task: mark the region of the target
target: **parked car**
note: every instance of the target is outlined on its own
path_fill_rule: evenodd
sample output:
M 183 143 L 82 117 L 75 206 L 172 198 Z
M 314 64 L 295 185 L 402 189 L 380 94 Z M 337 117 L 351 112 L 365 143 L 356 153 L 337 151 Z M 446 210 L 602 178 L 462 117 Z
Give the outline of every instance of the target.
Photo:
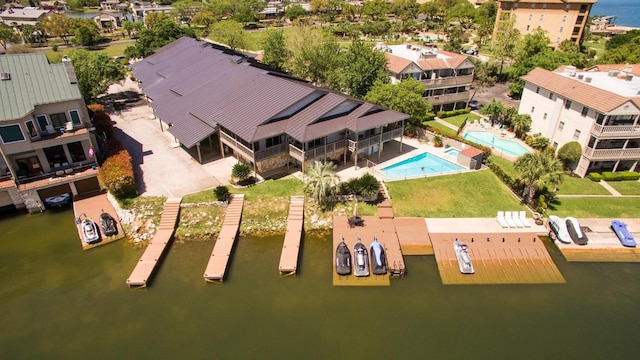
M 470 102 L 469 100 L 468 107 L 472 110 L 479 110 L 482 106 L 482 104 L 477 100 L 471 100 Z

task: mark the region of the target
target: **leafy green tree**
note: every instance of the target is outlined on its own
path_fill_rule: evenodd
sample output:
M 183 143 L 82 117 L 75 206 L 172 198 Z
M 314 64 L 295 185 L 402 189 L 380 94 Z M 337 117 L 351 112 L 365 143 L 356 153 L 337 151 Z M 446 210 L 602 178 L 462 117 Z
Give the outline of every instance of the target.
M 319 161 L 314 161 L 313 165 L 308 168 L 305 172 L 304 180 L 305 184 L 304 190 L 315 200 L 317 204 L 324 208 L 329 204 L 331 198 L 335 193 L 340 180 L 336 172 L 337 166 L 331 162 L 323 163 Z
M 135 45 L 127 47 L 125 50 L 125 55 L 130 58 L 142 58 L 153 54 L 154 50 L 167 44 L 183 36 L 192 37 L 196 38 L 193 29 L 181 27 L 171 19 L 166 19 L 150 28 L 141 30 L 138 40 Z
M 635 29 L 630 31 L 629 31 L 624 34 L 620 34 L 612 37 L 605 43 L 605 50 L 611 50 L 622 46 L 631 43 L 635 38 L 640 37 L 640 29 Z
M 497 80 L 496 73 L 497 75 L 498 68 L 495 63 L 491 61 L 487 62 L 482 61 L 478 59 L 471 58 L 475 65 L 474 73 L 473 86 L 474 91 L 471 97 L 472 100 L 478 91 L 482 89 L 494 86 Z
M 426 120 L 427 113 L 431 111 L 432 106 L 423 96 L 425 89 L 424 85 L 417 80 L 410 78 L 398 84 L 386 84 L 378 81 L 364 99 L 366 100 L 391 109 L 397 111 L 402 112 L 410 116 L 409 121 L 410 125 L 414 127 L 420 126 L 422 122 Z
M 386 62 L 386 58 L 383 53 L 374 49 L 372 45 L 364 42 L 358 38 L 355 38 L 347 50 L 343 55 L 343 65 L 340 70 L 342 91 L 352 96 L 360 98 L 364 97 L 378 81 L 385 82 L 388 76 L 385 70 Z
M 360 18 L 362 14 L 363 6 L 361 5 L 353 4 L 349 3 L 345 3 L 342 7 L 341 12 L 344 17 L 346 17 L 348 21 L 353 22 L 357 21 Z
M 610 64 L 626 64 L 624 63 L 636 64 L 640 63 L 640 36 L 636 36 L 627 42 L 613 48 L 606 50 L 605 52 L 598 60 L 599 63 Z
M 538 150 L 544 150 L 548 148 L 549 146 L 549 139 L 545 137 L 540 134 L 535 134 L 535 135 L 531 137 L 526 139 L 526 143 L 531 147 Z
M 7 50 L 7 43 L 17 43 L 20 39 L 20 37 L 10 28 L 0 25 L 0 45 L 3 47 L 5 54 Z
M 457 21 L 466 28 L 468 28 L 473 24 L 476 13 L 475 7 L 468 1 L 461 1 L 456 3 L 453 7 L 448 8 L 445 13 L 445 20 L 448 22 L 452 22 Z
M 75 28 L 73 42 L 78 45 L 87 46 L 91 46 L 96 44 L 100 38 L 99 35 L 99 31 L 96 25 L 92 23 L 93 24 L 81 24 Z
M 532 120 L 529 114 L 516 114 L 510 118 L 510 122 L 516 136 L 520 138 L 523 138 L 525 134 L 529 131 L 531 126 Z
M 569 40 L 570 39 L 565 39 L 558 44 L 557 51 L 568 53 L 580 53 L 580 46 L 573 41 Z
M 549 47 L 551 40 L 547 36 L 545 30 L 540 27 L 538 27 L 529 34 L 527 34 L 518 42 L 516 50 L 516 62 L 520 62 L 537 54 L 546 52 L 551 51 Z
M 563 162 L 564 166 L 569 169 L 573 169 L 582 156 L 582 147 L 580 143 L 576 141 L 572 141 L 565 144 L 558 150 L 557 155 L 558 159 Z
M 227 186 L 220 185 L 215 188 L 214 189 L 214 197 L 215 195 L 217 201 L 221 201 L 226 202 L 229 200 L 231 195 L 229 190 Z
M 393 0 L 391 6 L 391 12 L 395 14 L 398 19 L 400 19 L 403 23 L 407 21 L 415 18 L 419 12 L 420 5 L 418 4 L 416 0 Z
M 285 11 L 285 17 L 290 20 L 294 20 L 302 16 L 306 15 L 306 11 L 301 5 L 297 4 L 293 4 L 293 5 L 288 6 L 286 10 Z
M 480 111 L 481 114 L 489 116 L 493 125 L 496 122 L 500 121 L 506 110 L 503 103 L 492 99 L 491 103 L 484 105 Z
M 563 172 L 562 163 L 554 156 L 553 151 L 539 151 L 534 153 L 528 153 L 518 158 L 514 163 L 514 169 L 518 172 L 520 180 L 524 186 L 522 197 L 524 203 L 529 204 L 534 198 L 536 190 L 546 187 L 552 187 L 554 188 L 562 182 Z
M 79 88 L 86 103 L 90 103 L 107 90 L 109 86 L 123 79 L 126 75 L 126 71 L 122 63 L 104 53 L 95 53 L 84 50 L 73 50 L 68 53 L 68 57 L 72 62 L 78 81 Z
M 337 70 L 341 65 L 341 49 L 334 36 L 321 29 L 304 27 L 293 33 L 289 33 L 286 39 L 287 47 L 291 55 L 286 63 L 286 70 L 295 76 L 308 80 L 318 86 L 336 89 L 340 89 L 340 77 Z
M 163 12 L 157 11 L 158 12 L 153 11 L 155 12 L 149 12 L 145 15 L 144 22 L 145 26 L 148 28 L 152 28 L 166 20 L 176 21 L 172 19 L 171 19 L 169 15 Z
M 283 70 L 287 59 L 289 55 L 285 40 L 284 33 L 282 30 L 268 30 L 264 42 L 264 50 L 262 62 L 266 64 L 277 68 Z
M 376 21 L 384 17 L 388 13 L 390 8 L 388 3 L 384 0 L 370 0 L 372 1 L 367 1 L 363 3 L 363 10 L 362 14 L 367 17 L 368 17 L 374 21 Z
M 461 25 L 454 25 L 456 26 L 451 26 L 446 29 L 447 40 L 444 47 L 446 51 L 449 51 L 455 53 L 459 53 L 462 49 L 464 30 Z
M 250 177 L 252 171 L 250 166 L 246 163 L 238 162 L 232 167 L 232 171 L 231 173 L 232 177 L 238 179 L 238 183 L 244 181 Z
M 187 0 L 179 0 L 172 4 L 173 9 L 171 12 L 172 15 L 185 22 L 188 24 L 191 24 L 193 17 L 200 12 L 203 11 L 204 6 L 203 2 L 199 1 Z
M 496 18 L 497 10 L 497 4 L 493 1 L 486 1 L 476 9 L 475 16 L 475 21 L 476 31 L 478 38 L 476 42 L 480 45 L 484 44 L 485 40 L 489 38 L 492 34 Z
M 43 28 L 48 35 L 55 37 L 59 37 L 63 40 L 66 45 L 69 45 L 69 36 L 71 32 L 71 23 L 70 19 L 66 14 L 62 13 L 53 13 L 48 16 L 43 18 L 41 22 Z
M 515 26 L 515 17 L 510 18 L 500 22 L 494 38 L 493 38 L 491 47 L 494 54 L 500 63 L 499 75 L 502 73 L 505 61 L 514 58 L 516 54 L 516 47 L 520 37 L 520 32 Z
M 237 49 L 245 46 L 245 40 L 246 36 L 244 28 L 242 24 L 233 20 L 223 20 L 213 24 L 210 28 L 210 37 L 215 40 L 225 44 L 232 49 Z

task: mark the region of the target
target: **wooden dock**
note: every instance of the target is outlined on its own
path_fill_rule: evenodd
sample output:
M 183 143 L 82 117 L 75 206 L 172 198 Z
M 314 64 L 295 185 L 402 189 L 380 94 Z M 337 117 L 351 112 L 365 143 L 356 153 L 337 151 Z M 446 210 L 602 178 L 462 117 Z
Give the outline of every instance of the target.
M 431 240 L 438 268 L 443 284 L 543 284 L 565 283 L 565 280 L 548 253 L 543 242 L 535 233 L 526 232 L 522 228 L 520 233 L 513 232 L 505 233 L 430 233 Z M 460 273 L 457 260 L 453 248 L 453 241 L 457 238 L 467 244 L 472 262 L 475 269 L 475 274 L 464 274 Z
M 640 262 L 640 248 L 634 248 L 624 247 L 610 227 L 611 223 L 611 219 L 594 218 L 583 218 L 578 220 L 583 231 L 588 238 L 588 245 L 565 244 L 555 240 L 555 243 L 567 261 L 574 262 Z M 635 238 L 637 242 L 640 242 L 640 219 L 619 219 L 626 223 L 631 234 Z
M 74 216 L 76 220 L 81 220 L 86 217 L 94 221 L 101 235 L 101 241 L 93 244 L 89 244 L 84 241 L 84 235 L 79 221 L 76 221 L 76 225 L 79 237 L 83 250 L 87 250 L 116 241 L 125 237 L 125 235 L 115 210 L 107 198 L 107 194 L 104 193 L 88 197 L 78 198 L 74 198 L 73 203 Z M 100 226 L 99 217 L 102 212 L 108 212 L 116 221 L 116 225 L 118 230 L 118 234 L 113 236 L 105 236 Z
M 287 223 L 287 228 L 284 240 L 279 266 L 279 273 L 285 275 L 295 275 L 297 271 L 300 244 L 303 232 L 304 214 L 304 196 L 292 196 L 290 202 L 289 213 Z
M 146 287 L 152 274 L 156 268 L 173 236 L 179 213 L 181 200 L 180 198 L 168 198 L 164 205 L 158 229 L 156 233 L 149 243 L 136 266 L 129 277 L 125 282 L 131 287 Z
M 236 240 L 241 220 L 244 200 L 244 194 L 233 194 L 226 209 L 223 225 L 217 238 L 208 263 L 203 276 L 206 281 L 213 282 L 222 282 L 224 278 L 229 260 Z

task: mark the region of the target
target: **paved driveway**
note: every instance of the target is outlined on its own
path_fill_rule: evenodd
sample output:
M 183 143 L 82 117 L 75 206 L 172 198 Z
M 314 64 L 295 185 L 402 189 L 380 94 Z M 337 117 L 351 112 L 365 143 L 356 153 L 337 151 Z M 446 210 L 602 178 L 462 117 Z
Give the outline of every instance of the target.
M 161 132 L 159 120 L 153 117 L 151 107 L 141 104 L 110 113 L 116 129 L 116 137 L 124 143 L 132 158 L 140 195 L 153 196 L 181 197 L 185 195 L 214 187 L 222 183 L 217 177 L 227 180 L 229 175 L 223 173 L 214 166 L 208 167 L 218 174 L 209 172 L 179 146 L 167 131 L 165 126 Z M 111 87 L 109 93 L 115 93 L 122 91 L 137 91 L 135 84 L 129 80 L 123 84 L 119 84 Z

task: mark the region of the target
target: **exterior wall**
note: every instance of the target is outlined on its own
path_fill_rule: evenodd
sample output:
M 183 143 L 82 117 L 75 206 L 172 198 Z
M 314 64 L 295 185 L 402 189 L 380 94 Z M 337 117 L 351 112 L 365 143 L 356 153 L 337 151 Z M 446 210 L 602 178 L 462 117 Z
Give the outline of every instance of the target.
M 516 27 L 523 36 L 532 32 L 539 27 L 547 31 L 547 36 L 552 40 L 550 46 L 554 47 L 564 40 L 568 39 L 579 44 L 582 38 L 592 5 L 593 4 L 588 2 L 574 3 L 551 3 L 543 1 L 530 1 L 500 0 L 494 30 L 494 35 L 497 30 L 500 19 L 504 19 L 506 14 L 512 14 L 516 19 Z M 581 11 L 582 5 L 586 5 L 586 11 Z

